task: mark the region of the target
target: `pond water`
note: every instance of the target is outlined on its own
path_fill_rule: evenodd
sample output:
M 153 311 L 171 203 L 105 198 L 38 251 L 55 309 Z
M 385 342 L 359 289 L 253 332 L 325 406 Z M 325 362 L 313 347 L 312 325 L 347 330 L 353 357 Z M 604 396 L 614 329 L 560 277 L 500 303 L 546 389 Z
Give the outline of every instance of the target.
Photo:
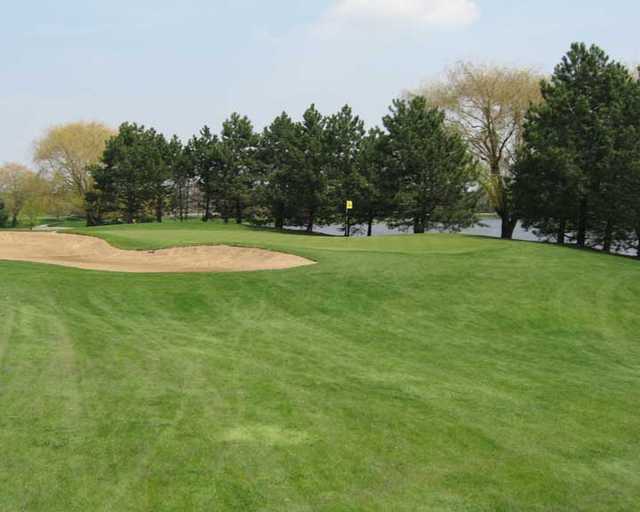
M 488 217 L 481 220 L 479 224 L 462 230 L 461 233 L 465 234 L 483 236 L 495 238 L 500 238 L 501 234 L 501 220 L 498 218 Z M 404 230 L 396 228 L 389 228 L 385 223 L 378 223 L 373 226 L 373 236 L 392 235 L 408 235 L 413 234 L 412 229 Z M 539 242 L 544 241 L 544 238 L 539 237 L 534 233 L 523 228 L 520 222 L 514 232 L 513 240 L 534 241 Z M 344 234 L 344 225 L 330 225 L 328 226 L 317 226 L 313 232 L 339 236 Z M 366 226 L 356 226 L 356 231 L 352 236 L 366 236 Z M 630 250 L 628 251 L 619 251 L 620 254 L 635 256 L 636 250 Z M 293 227 L 289 229 L 302 229 Z
M 501 220 L 497 218 L 487 218 L 482 220 L 479 224 L 461 231 L 464 234 L 476 235 L 500 238 L 501 234 Z M 404 235 L 413 234 L 412 229 L 404 230 L 396 228 L 389 228 L 385 223 L 378 223 L 373 226 L 373 236 L 390 235 Z M 514 232 L 514 239 L 532 241 L 539 241 L 542 240 L 533 233 L 526 230 L 519 224 Z M 344 225 L 330 225 L 328 226 L 319 226 L 314 229 L 314 232 L 332 235 L 343 235 Z M 366 226 L 359 226 L 353 236 L 366 236 Z

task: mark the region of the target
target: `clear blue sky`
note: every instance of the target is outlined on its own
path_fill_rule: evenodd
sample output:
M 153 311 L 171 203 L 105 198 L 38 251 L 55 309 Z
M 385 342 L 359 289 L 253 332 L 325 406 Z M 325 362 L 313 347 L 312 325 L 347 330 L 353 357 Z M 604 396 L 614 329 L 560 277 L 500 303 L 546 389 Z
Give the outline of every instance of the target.
M 32 142 L 48 125 L 77 120 L 101 120 L 115 127 L 126 119 L 154 126 L 165 133 L 188 137 L 206 123 L 215 129 L 232 110 L 249 115 L 260 129 L 283 109 L 297 116 L 313 101 L 326 113 L 348 102 L 371 124 L 378 123 L 393 97 L 440 73 L 444 67 L 460 59 L 528 66 L 549 73 L 573 40 L 598 44 L 620 61 L 639 63 L 638 31 L 640 4 L 637 0 L 279 0 L 40 0 L 21 0 L 3 6 L 0 40 L 0 160 L 30 163 Z

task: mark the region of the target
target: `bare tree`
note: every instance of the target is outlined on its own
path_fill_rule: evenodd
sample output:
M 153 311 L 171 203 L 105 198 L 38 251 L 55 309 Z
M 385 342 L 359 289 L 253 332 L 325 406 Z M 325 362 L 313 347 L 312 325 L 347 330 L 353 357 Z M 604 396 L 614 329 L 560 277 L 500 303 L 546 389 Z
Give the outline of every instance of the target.
M 468 142 L 479 161 L 483 163 L 485 171 L 482 183 L 493 207 L 502 220 L 502 238 L 511 239 L 518 220 L 511 198 L 512 171 L 522 139 L 523 126 L 526 113 L 530 106 L 541 101 L 540 83 L 542 77 L 530 70 L 461 62 L 449 69 L 444 80 L 426 85 L 413 94 L 426 97 L 430 104 L 445 109 L 448 121 L 459 130 Z

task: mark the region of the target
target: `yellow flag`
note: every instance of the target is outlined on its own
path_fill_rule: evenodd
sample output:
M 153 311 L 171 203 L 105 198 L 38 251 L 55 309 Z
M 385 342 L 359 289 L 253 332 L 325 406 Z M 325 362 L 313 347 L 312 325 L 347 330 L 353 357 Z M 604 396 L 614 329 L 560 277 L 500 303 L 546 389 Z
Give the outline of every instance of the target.
M 353 201 L 349 200 L 347 201 L 346 202 L 346 209 L 348 210 L 352 210 L 353 208 Z

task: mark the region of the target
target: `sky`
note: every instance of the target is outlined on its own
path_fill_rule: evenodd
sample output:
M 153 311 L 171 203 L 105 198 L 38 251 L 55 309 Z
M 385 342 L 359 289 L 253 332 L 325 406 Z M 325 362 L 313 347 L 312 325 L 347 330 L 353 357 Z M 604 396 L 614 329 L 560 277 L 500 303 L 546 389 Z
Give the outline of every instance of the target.
M 114 127 L 125 121 L 134 121 L 186 139 L 206 124 L 217 131 L 226 116 L 235 111 L 248 115 L 260 130 L 284 109 L 296 118 L 313 102 L 323 113 L 332 113 L 348 102 L 369 125 L 379 124 L 393 98 L 443 74 L 445 68 L 460 60 L 533 68 L 542 73 L 550 73 L 574 40 L 598 44 L 616 59 L 628 63 L 640 63 L 637 22 L 640 18 L 640 2 L 634 0 L 284 0 L 23 0 L 16 2 L 2 1 L 0 47 L 0 162 L 15 161 L 31 165 L 33 142 L 51 125 L 80 120 L 98 120 Z

